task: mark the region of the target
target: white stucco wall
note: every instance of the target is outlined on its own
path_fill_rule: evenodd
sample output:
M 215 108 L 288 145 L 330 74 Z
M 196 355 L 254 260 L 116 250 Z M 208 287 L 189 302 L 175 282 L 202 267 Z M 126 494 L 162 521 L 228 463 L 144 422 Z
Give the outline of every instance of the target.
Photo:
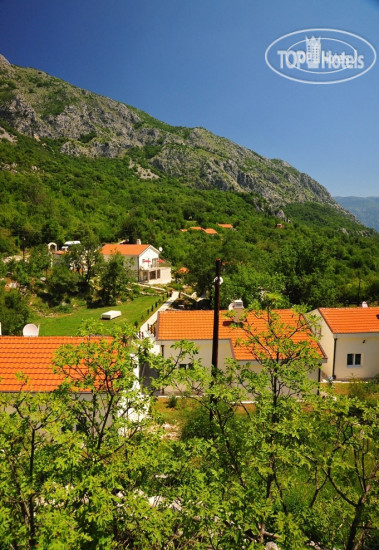
M 159 258 L 159 253 L 157 253 L 152 247 L 148 247 L 139 257 L 139 268 L 153 267 L 153 259 L 158 260 Z M 147 261 L 150 260 L 150 262 Z
M 337 335 L 336 347 L 335 372 L 336 379 L 348 379 L 352 377 L 357 378 L 371 378 L 379 374 L 379 334 L 367 333 L 359 333 L 361 334 L 341 335 Z M 347 354 L 361 354 L 361 366 L 347 366 Z
M 171 268 L 169 267 L 161 267 L 160 270 L 160 277 L 157 281 L 158 284 L 167 284 L 171 283 L 172 279 L 171 272 Z
M 196 345 L 199 352 L 194 358 L 195 360 L 199 360 L 204 366 L 211 367 L 212 363 L 212 340 L 196 340 L 192 342 Z M 227 363 L 228 359 L 233 358 L 233 352 L 231 346 L 230 340 L 219 340 L 218 367 L 222 370 Z M 164 346 L 163 353 L 164 358 L 168 359 L 169 358 L 176 361 L 180 352 L 180 349 L 174 349 L 171 347 L 176 341 L 159 341 L 157 342 L 161 347 L 161 354 L 162 352 L 162 345 Z M 239 361 L 239 365 L 244 365 L 249 364 L 252 371 L 259 372 L 261 367 L 257 362 L 247 361 Z M 317 382 L 319 372 L 317 368 L 308 376 L 313 380 Z M 175 392 L 178 388 L 174 388 L 167 386 L 169 387 L 164 388 L 164 393 L 168 395 Z M 188 357 L 180 360 L 180 364 L 190 363 L 190 358 Z
M 212 340 L 195 340 L 193 342 L 198 349 L 199 353 L 195 356 L 195 360 L 201 361 L 203 365 L 211 367 L 212 362 Z M 219 350 L 218 357 L 219 367 L 222 368 L 225 364 L 227 358 L 234 357 L 231 349 L 230 340 L 219 340 Z M 173 349 L 172 346 L 177 341 L 157 341 L 160 346 L 164 345 L 163 358 L 170 358 L 176 361 L 181 350 L 177 349 Z M 183 363 L 190 362 L 189 356 L 179 362 Z

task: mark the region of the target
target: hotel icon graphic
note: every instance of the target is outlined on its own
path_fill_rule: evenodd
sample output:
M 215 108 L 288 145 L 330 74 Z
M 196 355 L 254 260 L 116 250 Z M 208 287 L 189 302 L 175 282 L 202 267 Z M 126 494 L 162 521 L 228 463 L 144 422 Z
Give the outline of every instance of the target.
M 306 37 L 306 60 L 308 69 L 318 69 L 320 65 L 321 57 L 321 38 L 316 39 L 313 35 L 310 39 Z

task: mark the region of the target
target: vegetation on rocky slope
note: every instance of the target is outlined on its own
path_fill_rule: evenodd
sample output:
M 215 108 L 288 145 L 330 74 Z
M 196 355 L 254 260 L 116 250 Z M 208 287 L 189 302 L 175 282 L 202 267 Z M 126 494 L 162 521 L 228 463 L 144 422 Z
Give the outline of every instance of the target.
M 0 251 L 4 256 L 19 252 L 22 246 L 29 250 L 52 241 L 97 239 L 98 243 L 126 239 L 133 243 L 139 238 L 163 249 L 163 256 L 172 262 L 174 270 L 185 265 L 190 272 L 177 281 L 189 283 L 201 294 L 211 290 L 215 257 L 223 258 L 223 307 L 239 295 L 248 304 L 259 298 L 263 290 L 282 294 L 284 305 L 303 303 L 310 307 L 352 304 L 364 299 L 375 304 L 379 294 L 378 265 L 379 234 L 361 225 L 334 202 L 327 191 L 311 178 L 280 160 L 269 160 L 201 128 L 172 127 L 139 110 L 77 88 L 37 70 L 14 67 L 0 57 Z M 16 280 L 23 279 L 26 270 L 3 265 L 2 273 Z M 213 236 L 190 230 L 192 226 L 212 227 L 218 232 Z M 219 228 L 220 223 L 233 224 L 234 230 Z

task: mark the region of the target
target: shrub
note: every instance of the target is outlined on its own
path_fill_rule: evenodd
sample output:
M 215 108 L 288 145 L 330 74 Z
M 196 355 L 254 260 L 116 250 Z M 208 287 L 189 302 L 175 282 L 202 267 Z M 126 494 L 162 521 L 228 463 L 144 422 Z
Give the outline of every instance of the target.
M 170 408 L 176 408 L 178 404 L 178 398 L 175 394 L 171 394 L 169 397 L 167 406 Z

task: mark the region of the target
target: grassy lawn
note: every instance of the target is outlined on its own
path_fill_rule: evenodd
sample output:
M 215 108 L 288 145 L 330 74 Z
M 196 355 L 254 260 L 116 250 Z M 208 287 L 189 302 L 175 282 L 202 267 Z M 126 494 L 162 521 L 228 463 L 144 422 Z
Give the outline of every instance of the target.
M 33 315 L 32 322 L 40 326 L 40 336 L 72 336 L 76 335 L 81 323 L 88 320 L 96 320 L 104 324 L 104 333 L 112 325 L 126 322 L 132 325 L 137 321 L 139 327 L 151 314 L 151 308 L 155 305 L 159 298 L 157 295 L 146 296 L 138 297 L 131 301 L 120 305 L 89 309 L 84 306 L 77 306 L 74 312 L 66 313 L 58 313 L 47 316 L 39 315 Z M 111 321 L 100 321 L 101 314 L 112 309 L 118 310 L 122 312 L 121 316 Z
M 175 425 L 181 428 L 186 422 L 191 415 L 199 406 L 196 401 L 191 399 L 178 397 L 175 404 L 175 407 L 170 397 L 160 397 L 153 404 L 154 411 L 159 415 L 163 422 Z

